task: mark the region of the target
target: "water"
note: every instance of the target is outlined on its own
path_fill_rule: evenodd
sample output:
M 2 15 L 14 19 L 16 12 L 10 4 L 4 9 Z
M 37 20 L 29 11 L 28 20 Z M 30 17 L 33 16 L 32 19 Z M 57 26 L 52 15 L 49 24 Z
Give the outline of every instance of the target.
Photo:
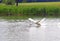
M 2 19 L 4 20 L 0 19 L 0 40 L 3 41 L 60 41 L 60 19 L 58 18 L 46 18 L 46 20 L 42 23 L 40 27 L 39 27 L 35 24 L 27 20 L 9 20 L 11 21 L 6 20 Z

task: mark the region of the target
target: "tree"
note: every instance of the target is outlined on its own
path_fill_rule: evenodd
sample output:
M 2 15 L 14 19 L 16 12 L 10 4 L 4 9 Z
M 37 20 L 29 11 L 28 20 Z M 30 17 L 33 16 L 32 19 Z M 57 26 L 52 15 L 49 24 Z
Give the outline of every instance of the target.
M 14 0 L 16 1 L 16 6 L 18 6 L 18 0 Z
M 15 0 L 3 0 L 2 2 L 8 5 L 12 5 L 15 4 Z
M 2 0 L 2 3 L 6 3 L 8 1 L 6 0 Z

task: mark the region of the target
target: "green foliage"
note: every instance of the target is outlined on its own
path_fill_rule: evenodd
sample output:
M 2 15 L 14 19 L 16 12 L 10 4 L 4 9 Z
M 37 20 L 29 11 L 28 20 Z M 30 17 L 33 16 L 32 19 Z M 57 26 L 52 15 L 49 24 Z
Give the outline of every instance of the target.
M 2 1 L 4 4 L 11 5 L 15 4 L 15 0 L 4 0 Z
M 14 15 L 18 16 L 27 15 L 31 15 L 42 16 L 46 16 L 44 15 L 49 16 L 60 16 L 60 7 L 58 5 L 57 7 L 51 6 L 44 6 L 46 7 L 42 6 L 37 7 L 39 6 L 34 7 L 36 6 L 25 6 L 19 5 L 18 7 L 16 6 L 10 6 L 4 5 L 0 5 L 0 15 L 5 15 L 10 16 L 8 15 L 12 16 Z

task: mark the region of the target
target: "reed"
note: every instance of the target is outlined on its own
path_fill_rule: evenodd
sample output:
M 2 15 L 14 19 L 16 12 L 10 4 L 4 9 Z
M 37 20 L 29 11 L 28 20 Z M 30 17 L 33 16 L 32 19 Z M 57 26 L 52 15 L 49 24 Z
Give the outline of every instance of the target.
M 48 3 L 32 3 L 34 4 L 30 3 L 19 3 L 19 6 L 18 7 L 14 5 L 6 5 L 0 4 L 0 15 L 4 16 L 2 15 L 10 16 L 14 16 L 12 15 L 16 16 L 14 15 L 18 16 L 29 15 L 31 16 L 31 15 L 35 16 L 33 15 L 38 16 L 60 16 L 60 6 L 59 8 L 60 4 L 59 6 L 60 2 L 57 3 L 59 4 L 55 3 L 50 3 L 46 2 Z M 58 5 L 53 5 L 56 4 Z M 49 4 L 49 5 L 48 6 L 48 4 Z

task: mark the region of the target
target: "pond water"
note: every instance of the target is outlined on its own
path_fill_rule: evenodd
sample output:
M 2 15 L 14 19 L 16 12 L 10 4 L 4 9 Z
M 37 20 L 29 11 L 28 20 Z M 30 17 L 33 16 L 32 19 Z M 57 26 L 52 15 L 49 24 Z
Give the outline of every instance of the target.
M 60 18 L 46 18 L 46 19 L 43 23 L 42 21 L 42 25 L 39 27 L 37 27 L 37 25 L 33 23 L 28 20 L 8 20 L 0 19 L 0 41 L 60 41 Z M 37 20 L 36 18 L 35 20 Z M 38 20 L 40 20 L 39 18 Z

